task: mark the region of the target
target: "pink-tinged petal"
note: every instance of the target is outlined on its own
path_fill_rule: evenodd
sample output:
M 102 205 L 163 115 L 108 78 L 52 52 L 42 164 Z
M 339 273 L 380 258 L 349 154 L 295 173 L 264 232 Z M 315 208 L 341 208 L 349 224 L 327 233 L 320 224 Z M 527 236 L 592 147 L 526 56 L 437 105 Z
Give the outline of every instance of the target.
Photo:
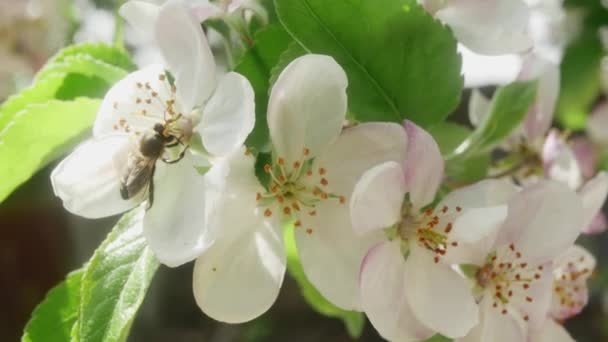
M 530 10 L 521 0 L 453 0 L 448 2 L 434 15 L 451 28 L 459 42 L 475 52 L 486 55 L 498 55 L 522 52 L 531 48 L 532 42 L 526 31 Z
M 398 222 L 401 218 L 401 211 L 406 191 L 405 181 L 402 167 L 396 162 L 389 161 L 385 163 L 378 165 L 365 172 L 355 187 L 350 202 L 350 213 L 354 231 L 358 234 L 364 234 L 370 231 L 387 228 Z
M 581 136 L 579 137 L 575 137 L 569 141 L 571 148 L 574 153 L 577 160 L 582 173 L 584 179 L 588 179 L 592 177 L 596 172 L 597 168 L 598 158 L 595 147 L 591 141 L 586 137 Z
M 608 227 L 608 220 L 605 215 L 601 212 L 597 214 L 596 214 L 593 219 L 591 223 L 587 226 L 582 228 L 584 229 L 581 231 L 585 234 L 599 234 L 605 231 Z
M 205 191 L 205 179 L 195 168 L 189 155 L 186 156 L 176 164 L 157 163 L 154 180 L 154 201 L 144 217 L 144 235 L 149 245 L 160 262 L 170 267 L 176 267 L 193 260 L 212 244 L 216 237 L 207 230 L 207 217 L 205 208 L 206 200 L 204 195 Z
M 161 7 L 155 4 L 145 1 L 129 0 L 120 7 L 119 12 L 122 17 L 126 19 L 127 22 L 141 32 L 150 32 L 154 29 L 154 25 Z
M 530 110 L 527 114 L 523 124 L 526 135 L 529 141 L 535 141 L 543 138 L 546 133 L 549 129 L 551 125 L 559 92 L 560 82 L 560 73 L 559 66 L 547 61 L 532 62 L 540 71 L 535 102 Z
M 576 193 L 563 184 L 551 181 L 541 180 L 536 184 L 524 189 L 511 199 L 509 206 L 509 214 L 506 221 L 497 238 L 497 245 L 514 243 L 525 259 L 530 263 L 541 264 L 551 260 L 572 244 L 579 235 L 583 214 L 582 202 Z
M 603 102 L 595 108 L 589 117 L 587 121 L 587 131 L 591 139 L 596 143 L 602 145 L 608 145 L 608 102 Z
M 444 162 L 437 144 L 430 134 L 410 121 L 405 121 L 404 125 L 408 138 L 406 157 L 404 165 L 406 187 L 413 205 L 415 209 L 419 209 L 427 205 L 433 201 L 443 178 L 444 166 Z
M 162 121 L 165 110 L 164 101 L 171 99 L 170 86 L 167 80 L 161 80 L 161 75 L 165 75 L 165 70 L 162 65 L 154 64 L 132 73 L 117 83 L 109 90 L 104 99 L 97 114 L 93 129 L 93 136 L 100 137 L 110 134 L 127 134 L 149 130 L 153 128 L 154 124 Z
M 586 283 L 596 266 L 596 258 L 589 252 L 580 246 L 574 245 L 556 259 L 553 274 L 553 297 L 550 310 L 550 316 L 557 320 L 564 320 L 576 315 L 586 306 L 589 297 L 588 288 Z
M 549 134 L 543 146 L 542 156 L 545 175 L 546 178 L 560 182 L 567 185 L 574 190 L 578 189 L 582 183 L 582 173 L 574 153 L 562 138 L 557 131 L 553 130 Z
M 255 220 L 252 216 L 252 221 L 244 222 L 247 226 L 244 233 L 233 239 L 219 241 L 197 259 L 195 264 L 193 278 L 193 289 L 196 302 L 203 312 L 217 320 L 229 323 L 239 323 L 251 320 L 259 316 L 268 310 L 276 300 L 283 280 L 286 266 L 286 254 L 280 227 L 275 228 L 264 224 L 264 220 L 258 216 Z
M 208 19 L 213 18 L 220 17 L 226 13 L 219 7 L 213 4 L 206 0 L 191 0 L 190 3 L 192 12 L 198 20 L 199 22 L 203 22 Z
M 472 287 L 469 281 L 457 273 L 449 265 L 434 262 L 434 255 L 425 249 L 413 246 L 406 262 L 405 285 L 407 298 L 416 317 L 429 328 L 447 337 L 456 338 L 465 336 L 478 322 L 478 308 L 472 293 Z
M 176 80 L 177 96 L 184 109 L 188 114 L 191 110 L 200 105 L 209 98 L 216 86 L 216 68 L 212 53 L 205 35 L 199 22 L 189 8 L 179 1 L 169 1 L 161 7 L 155 27 L 155 35 L 163 57 Z
M 402 164 L 405 157 L 407 142 L 406 133 L 402 126 L 394 123 L 365 123 L 344 130 L 334 144 L 328 147 L 326 151 L 315 159 L 315 168 L 324 167 L 327 171 L 326 178 L 329 183 L 329 191 L 335 194 L 345 196 L 349 200 L 356 184 L 364 173 L 374 166 L 388 161 L 392 161 Z
M 373 326 L 385 339 L 393 341 L 417 341 L 424 340 L 432 336 L 434 332 L 418 321 L 414 315 L 406 297 L 406 293 L 411 290 L 405 287 L 405 273 L 406 267 L 398 242 L 384 242 L 372 248 L 366 256 L 361 268 L 360 283 L 360 292 L 362 307 Z
M 127 136 L 117 135 L 88 140 L 79 146 L 54 169 L 51 175 L 51 180 L 54 192 L 63 202 L 64 207 L 74 214 L 88 218 L 98 218 L 115 215 L 126 211 L 134 207 L 142 201 L 144 193 L 128 200 L 122 199 L 120 192 L 121 180 L 127 160 L 129 150 L 133 147 Z
M 285 159 L 290 166 L 293 161 L 300 160 L 303 155 L 303 149 L 308 148 L 310 157 L 316 156 L 337 138 L 340 133 L 345 118 L 347 107 L 346 89 L 349 82 L 342 67 L 330 56 L 310 54 L 298 58 L 291 62 L 281 73 L 271 91 L 268 108 L 268 125 L 272 142 L 277 155 Z
M 247 79 L 238 73 L 230 72 L 222 77 L 214 93 L 205 106 L 200 124 L 196 128 L 201 135 L 204 146 L 208 152 L 216 156 L 224 156 L 237 149 L 244 144 L 246 138 L 253 129 L 255 121 L 255 108 L 253 88 Z
M 547 319 L 544 323 L 542 327 L 537 331 L 532 332 L 529 341 L 532 342 L 574 342 L 576 341 L 572 338 L 564 327 L 552 319 Z
M 599 230 L 606 227 L 602 227 L 602 217 L 597 218 L 598 214 L 601 214 L 601 210 L 606 200 L 608 193 L 608 173 L 601 171 L 594 178 L 590 180 L 579 190 L 579 194 L 582 200 L 584 212 L 583 213 L 583 221 L 581 225 L 582 230 L 591 232 Z
M 445 6 L 446 1 L 444 0 L 418 0 L 418 2 L 429 14 L 433 15 L 439 10 Z
M 491 105 L 491 101 L 477 89 L 474 89 L 471 93 L 469 101 L 469 120 L 472 126 L 477 127 L 481 123 L 490 112 Z
M 382 231 L 372 232 L 362 237 L 353 234 L 348 205 L 326 200 L 318 203 L 315 209 L 316 214 L 313 216 L 305 214 L 298 215 L 302 225 L 295 228 L 295 236 L 297 249 L 306 276 L 322 295 L 338 307 L 348 310 L 361 310 L 360 298 L 358 294 L 358 283 L 360 266 L 365 255 L 370 248 L 385 238 Z

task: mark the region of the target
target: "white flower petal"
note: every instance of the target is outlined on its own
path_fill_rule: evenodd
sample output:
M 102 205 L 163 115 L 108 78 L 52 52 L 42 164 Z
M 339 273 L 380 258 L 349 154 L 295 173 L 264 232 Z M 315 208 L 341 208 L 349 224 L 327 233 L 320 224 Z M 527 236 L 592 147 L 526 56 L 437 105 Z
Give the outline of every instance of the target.
M 592 221 L 589 225 L 585 226 L 583 226 L 583 228 L 582 232 L 585 234 L 599 234 L 605 231 L 608 227 L 608 220 L 605 215 L 601 212 L 599 212 L 599 213 L 595 215 Z
M 451 27 L 458 40 L 470 49 L 480 54 L 497 55 L 522 52 L 532 47 L 532 42 L 525 32 L 529 16 L 529 8 L 520 0 L 451 0 L 443 8 L 436 12 L 435 16 Z
M 171 1 L 162 6 L 155 27 L 155 34 L 162 54 L 170 70 L 176 78 L 177 93 L 184 110 L 189 112 L 195 107 L 200 105 L 210 97 L 216 85 L 215 74 L 216 68 L 212 53 L 200 24 L 191 11 L 183 4 L 177 1 Z
M 305 147 L 309 149 L 311 157 L 317 155 L 339 136 L 345 118 L 347 106 L 346 88 L 348 83 L 345 72 L 335 60 L 329 56 L 309 54 L 298 58 L 293 61 L 283 70 L 272 89 L 269 101 L 268 112 L 268 125 L 272 142 L 278 156 L 285 158 L 289 164 L 301 158 Z
M 560 73 L 559 66 L 548 61 L 541 61 L 539 65 L 534 67 L 541 69 L 538 81 L 536 99 L 533 106 L 527 114 L 523 123 L 526 135 L 529 141 L 534 141 L 538 139 L 542 139 L 546 133 L 550 128 L 556 105 L 559 92 L 560 82 Z
M 169 81 L 161 80 L 160 76 L 166 74 L 162 65 L 154 64 L 132 73 L 114 85 L 105 96 L 96 118 L 93 129 L 93 136 L 98 137 L 108 134 L 142 132 L 153 128 L 154 124 L 162 121 L 165 110 L 164 101 L 171 99 Z M 157 93 L 156 97 L 151 93 Z
M 405 180 L 402 167 L 396 162 L 390 161 L 376 166 L 364 173 L 354 189 L 350 203 L 351 222 L 356 233 L 363 234 L 373 230 L 382 229 L 386 228 L 398 222 L 401 218 L 401 211 L 406 191 L 405 184 Z
M 96 139 L 92 139 L 85 142 L 78 147 L 54 169 L 51 175 L 51 181 L 55 194 L 62 199 L 64 207 L 72 213 L 89 218 L 99 218 L 119 214 L 136 206 L 141 200 L 140 196 L 126 200 L 122 200 L 120 192 L 120 182 L 131 145 L 128 136 L 117 135 Z
M 444 162 L 437 144 L 433 138 L 429 133 L 417 126 L 412 122 L 406 120 L 404 124 L 408 140 L 406 158 L 404 166 L 406 187 L 415 210 L 424 207 L 433 201 L 443 178 L 444 166 Z
M 315 159 L 315 166 L 324 167 L 327 171 L 326 177 L 329 182 L 331 192 L 344 196 L 349 199 L 356 183 L 365 172 L 374 166 L 389 161 L 394 161 L 402 165 L 405 155 L 407 140 L 406 133 L 402 126 L 392 123 L 365 123 L 344 130 L 336 142 Z
M 119 12 L 122 17 L 126 19 L 127 22 L 141 32 L 150 32 L 154 29 L 154 25 L 159 13 L 160 6 L 150 2 L 134 0 L 130 0 L 121 6 Z
M 171 267 L 176 267 L 193 260 L 215 241 L 213 234 L 209 234 L 206 229 L 207 221 L 205 207 L 205 184 L 203 175 L 198 173 L 187 154 L 183 159 L 175 164 L 165 164 L 161 161 L 157 162 L 154 180 L 154 197 L 152 205 L 147 211 L 144 217 L 144 234 L 150 247 L 161 263 Z
M 540 182 L 523 190 L 510 201 L 509 208 L 509 214 L 504 226 L 500 231 L 497 243 L 504 244 L 515 243 L 516 249 L 520 251 L 525 259 L 529 262 L 538 264 L 551 260 L 573 243 L 579 234 L 583 216 L 582 202 L 576 193 L 561 183 L 550 181 L 538 181 Z
M 603 102 L 595 108 L 587 120 L 587 126 L 586 124 L 587 131 L 591 139 L 596 143 L 603 145 L 608 145 L 608 102 Z
M 478 322 L 478 307 L 472 294 L 472 290 L 467 280 L 457 273 L 448 265 L 434 262 L 434 255 L 422 248 L 416 246 L 411 248 L 406 264 L 405 285 L 407 298 L 416 317 L 428 327 L 447 337 L 456 338 L 465 336 Z
M 583 219 L 581 227 L 583 229 L 587 229 L 593 221 L 596 216 L 601 210 L 608 194 L 608 173 L 601 171 L 594 178 L 590 180 L 580 189 L 579 194 L 582 200 L 584 212 L 583 213 Z
M 458 216 L 453 222 L 450 239 L 458 243 L 457 248 L 449 248 L 443 258 L 446 262 L 454 264 L 472 264 L 479 265 L 483 264 L 488 253 L 493 246 L 494 240 L 498 231 L 507 217 L 508 209 L 506 205 L 495 206 L 482 208 L 463 209 L 463 214 Z
M 193 289 L 196 302 L 203 312 L 217 320 L 229 323 L 239 323 L 251 320 L 259 316 L 269 309 L 276 299 L 284 277 L 286 261 L 285 249 L 280 229 L 276 229 L 264 225 L 263 219 L 257 219 L 249 222 L 245 233 L 234 239 L 219 241 L 196 260 L 193 278 Z
M 380 232 L 370 233 L 363 237 L 359 237 L 353 233 L 350 221 L 348 205 L 326 200 L 316 204 L 316 215 L 312 216 L 304 214 L 299 216 L 301 227 L 295 228 L 295 235 L 297 248 L 304 271 L 307 277 L 323 296 L 338 307 L 348 310 L 360 310 L 360 305 L 358 293 L 358 282 L 360 266 L 364 256 L 370 248 L 384 238 L 384 234 Z
M 517 194 L 518 189 L 511 181 L 499 179 L 491 179 L 481 181 L 465 187 L 463 187 L 451 192 L 443 198 L 438 207 L 447 206 L 454 209 L 457 205 L 463 208 L 480 208 L 498 206 L 506 204 Z
M 214 155 L 219 156 L 227 155 L 232 151 L 244 144 L 246 138 L 253 129 L 255 121 L 255 112 L 254 93 L 250 83 L 246 78 L 239 74 L 230 72 L 221 79 L 214 93 L 205 106 L 203 112 L 202 120 L 196 128 L 201 135 L 205 149 Z
M 244 233 L 245 228 L 249 227 L 251 221 L 255 221 L 258 214 L 256 195 L 265 191 L 257 179 L 254 168 L 255 158 L 245 152 L 245 148 L 241 148 L 227 156 L 216 161 L 214 165 L 205 175 L 205 189 L 206 209 L 208 217 L 208 230 L 218 239 L 230 240 Z
M 530 339 L 530 342 L 574 342 L 576 341 L 572 338 L 564 327 L 551 319 L 547 319 L 539 331 L 533 333 Z
M 469 119 L 472 126 L 477 127 L 485 118 L 490 113 L 491 105 L 491 101 L 477 89 L 475 89 L 471 92 L 471 96 L 469 102 Z
M 507 307 L 507 313 L 503 314 L 500 308 L 492 308 L 490 301 L 484 300 L 481 305 L 481 310 L 482 317 L 480 338 L 479 341 L 505 342 L 526 341 L 526 333 L 524 321 L 520 318 L 518 313 L 508 306 Z
M 438 204 L 437 208 L 446 207 L 453 212 L 456 207 L 461 208 L 461 212 L 455 212 L 450 219 L 452 223 L 452 230 L 449 238 L 458 242 L 458 248 L 449 248 L 444 258 L 448 262 L 458 264 L 462 263 L 481 264 L 485 262 L 486 256 L 494 246 L 496 236 L 506 217 L 505 207 L 513 196 L 517 193 L 517 189 L 510 180 L 484 180 L 469 186 L 461 188 L 451 192 Z
M 394 341 L 416 341 L 425 340 L 435 333 L 417 320 L 412 311 L 406 297 L 406 292 L 411 290 L 405 287 L 405 264 L 398 242 L 384 242 L 372 248 L 366 256 L 361 267 L 360 288 L 362 308 L 375 328 L 384 338 Z

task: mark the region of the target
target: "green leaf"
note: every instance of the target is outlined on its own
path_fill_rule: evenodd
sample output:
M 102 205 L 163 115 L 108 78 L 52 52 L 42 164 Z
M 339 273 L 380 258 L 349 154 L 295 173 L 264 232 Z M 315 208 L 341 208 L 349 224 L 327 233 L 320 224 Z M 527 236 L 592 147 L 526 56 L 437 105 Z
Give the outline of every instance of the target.
M 457 44 L 450 30 L 435 20 L 420 7 L 415 0 L 386 0 L 381 2 L 365 0 L 335 1 L 317 0 L 275 0 L 276 9 L 280 20 L 291 35 L 309 52 L 330 55 L 345 69 L 349 82 L 348 92 L 349 109 L 358 121 L 389 121 L 400 122 L 406 117 L 425 128 L 442 121 L 458 105 L 464 81 L 460 75 L 461 59 L 456 50 Z
M 268 104 L 269 84 L 272 68 L 278 61 L 281 54 L 292 40 L 283 28 L 278 25 L 269 25 L 265 29 L 261 30 L 256 34 L 254 46 L 249 50 L 245 54 L 235 69 L 235 71 L 245 76 L 250 81 L 255 93 L 256 115 L 256 120 L 254 129 L 246 141 L 246 146 L 254 148 L 259 151 L 267 151 L 270 149 L 269 142 L 269 135 L 267 126 L 266 113 Z
M 299 260 L 295 242 L 294 231 L 294 226 L 286 228 L 284 237 L 287 253 L 287 265 L 289 274 L 296 280 L 300 287 L 302 295 L 308 304 L 317 312 L 325 316 L 334 318 L 338 318 L 342 320 L 350 336 L 356 338 L 361 336 L 365 323 L 365 318 L 363 313 L 352 311 L 343 310 L 335 306 L 325 299 L 307 279 Z
M 83 54 L 65 56 L 60 62 L 56 62 L 48 65 L 37 77 L 38 80 L 43 79 L 49 75 L 60 73 L 61 74 L 75 73 L 87 76 L 96 76 L 103 80 L 109 84 L 112 84 L 126 76 L 128 72 L 126 70 L 111 64 L 109 64 L 90 55 Z
M 80 289 L 83 270 L 78 270 L 71 273 L 67 276 L 66 280 L 49 291 L 46 297 L 36 308 L 32 313 L 32 317 L 25 327 L 21 342 L 63 342 L 70 341 L 71 332 L 78 316 L 78 312 L 80 296 Z
M 491 159 L 490 153 L 481 153 L 462 160 L 447 160 L 445 166 L 445 172 L 448 180 L 452 181 L 470 183 L 483 179 L 487 174 Z M 443 156 L 448 156 L 454 153 L 457 147 L 465 141 L 472 133 L 471 129 L 462 125 L 450 122 L 444 122 L 429 128 L 429 131 L 437 143 Z
M 80 312 L 77 333 L 80 340 L 89 342 L 104 341 L 122 342 L 126 340 L 132 323 L 137 311 L 143 300 L 149 285 L 158 267 L 159 263 L 147 245 L 142 233 L 142 222 L 144 210 L 139 208 L 123 216 L 106 239 L 95 252 L 87 267 L 82 279 Z
M 36 77 L 32 85 L 6 100 L 0 107 L 0 131 L 10 121 L 14 115 L 28 105 L 44 103 L 55 98 L 67 100 L 85 96 L 102 96 L 110 85 L 122 78 L 131 70 L 136 68 L 125 51 L 105 44 L 82 44 L 68 47 L 58 52 L 56 56 L 49 60 Z
M 4 200 L 14 189 L 27 180 L 38 170 L 46 165 L 55 157 L 60 155 L 64 147 L 87 130 L 93 122 L 100 101 L 95 99 L 81 98 L 72 101 L 63 101 L 53 100 L 43 104 L 32 104 L 27 106 L 15 115 L 0 131 L 0 165 L 4 165 L 0 170 L 0 201 Z
M 585 128 L 586 118 L 600 91 L 601 60 L 604 55 L 603 47 L 595 30 L 594 34 L 588 33 L 584 34 L 567 48 L 561 66 L 561 71 L 560 94 L 557 107 L 557 119 L 567 128 L 575 130 Z
M 489 151 L 506 138 L 518 127 L 534 102 L 536 97 L 537 85 L 537 81 L 518 81 L 498 89 L 493 98 L 490 105 L 490 112 L 482 121 L 471 135 L 459 145 L 455 152 L 446 157 L 449 159 L 459 158 L 461 160 L 475 154 L 481 154 Z
M 101 43 L 84 43 L 86 44 L 81 44 L 69 46 L 58 52 L 55 56 L 51 58 L 37 75 L 36 80 L 44 78 L 50 74 L 55 72 L 53 69 L 58 65 L 69 64 L 69 59 L 74 57 L 83 56 L 87 56 L 101 62 L 128 71 L 133 71 L 136 67 L 126 51 L 117 47 Z
M 449 342 L 453 341 L 453 340 L 446 337 L 442 336 L 438 334 L 424 341 L 425 342 Z

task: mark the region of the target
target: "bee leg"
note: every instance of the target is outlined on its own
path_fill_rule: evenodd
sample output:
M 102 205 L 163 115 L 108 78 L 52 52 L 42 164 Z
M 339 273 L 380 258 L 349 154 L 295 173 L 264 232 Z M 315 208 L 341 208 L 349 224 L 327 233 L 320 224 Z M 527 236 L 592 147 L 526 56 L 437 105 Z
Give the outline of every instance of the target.
M 149 184 L 148 203 L 146 210 L 148 210 L 152 207 L 154 199 L 154 182 L 155 164 L 152 168 Z
M 172 164 L 176 163 L 182 159 L 183 159 L 184 156 L 189 146 L 186 146 L 180 153 L 176 159 L 171 160 L 164 158 L 162 158 L 162 161 L 168 164 Z

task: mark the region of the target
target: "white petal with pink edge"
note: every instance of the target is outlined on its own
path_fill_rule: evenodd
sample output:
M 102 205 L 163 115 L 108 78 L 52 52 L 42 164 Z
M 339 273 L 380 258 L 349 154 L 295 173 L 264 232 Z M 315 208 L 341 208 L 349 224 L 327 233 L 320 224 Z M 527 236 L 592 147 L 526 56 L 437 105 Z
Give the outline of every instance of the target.
M 444 161 L 438 146 L 432 136 L 427 132 L 410 121 L 405 120 L 404 126 L 407 134 L 408 142 L 404 167 L 406 187 L 408 193 L 415 210 L 420 209 L 432 202 L 443 179 L 444 167 Z

